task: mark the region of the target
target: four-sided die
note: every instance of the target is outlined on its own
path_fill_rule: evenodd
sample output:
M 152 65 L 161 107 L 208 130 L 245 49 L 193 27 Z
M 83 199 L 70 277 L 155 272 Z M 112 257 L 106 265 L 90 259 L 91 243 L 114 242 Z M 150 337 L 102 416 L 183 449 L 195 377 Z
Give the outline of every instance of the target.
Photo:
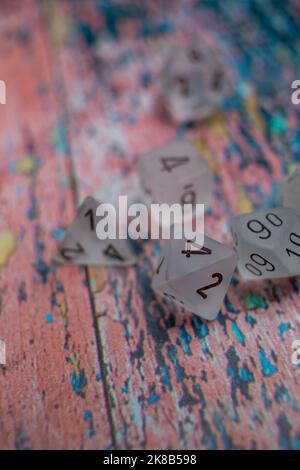
M 59 264 L 91 265 L 98 266 L 131 266 L 137 261 L 131 250 L 127 240 L 119 239 L 110 240 L 112 239 L 101 240 L 97 237 L 96 230 L 96 226 L 99 219 L 97 215 L 97 209 L 100 203 L 94 197 L 87 197 L 79 208 L 76 217 L 70 226 L 69 226 L 63 239 L 59 245 L 54 261 Z

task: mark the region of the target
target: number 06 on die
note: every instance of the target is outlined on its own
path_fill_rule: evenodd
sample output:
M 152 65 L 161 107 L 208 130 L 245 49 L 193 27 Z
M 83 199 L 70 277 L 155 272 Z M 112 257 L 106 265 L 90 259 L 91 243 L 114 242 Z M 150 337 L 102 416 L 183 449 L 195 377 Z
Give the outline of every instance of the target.
M 286 208 L 275 208 L 273 209 L 261 210 L 239 216 L 233 218 L 231 226 L 234 240 L 238 255 L 238 268 L 241 274 L 244 278 L 253 279 L 274 278 L 287 277 L 300 274 L 300 217 L 294 210 Z

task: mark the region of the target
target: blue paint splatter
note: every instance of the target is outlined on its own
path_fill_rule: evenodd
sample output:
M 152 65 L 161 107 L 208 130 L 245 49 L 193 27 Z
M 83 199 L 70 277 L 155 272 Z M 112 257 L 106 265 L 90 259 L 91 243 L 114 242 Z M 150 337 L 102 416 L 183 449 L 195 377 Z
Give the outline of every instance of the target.
M 89 410 L 85 410 L 83 414 L 85 422 L 86 421 L 87 421 L 91 419 L 92 418 L 92 414 Z
M 250 372 L 246 366 L 244 366 L 239 370 L 239 374 L 242 380 L 246 382 L 254 382 L 254 375 Z
M 179 363 L 177 357 L 177 350 L 175 346 L 171 345 L 167 348 L 168 356 L 174 365 L 175 371 L 176 379 L 178 382 L 182 382 L 183 381 L 185 376 L 184 374 L 184 370 Z
M 153 394 L 149 396 L 148 400 L 148 404 L 154 404 L 160 400 L 160 397 L 158 395 L 154 394 Z
M 59 241 L 62 240 L 65 234 L 65 230 L 61 228 L 57 228 L 52 231 L 51 235 L 54 239 Z
M 280 337 L 283 342 L 285 338 L 284 335 L 285 332 L 291 329 L 291 325 L 289 321 L 288 323 L 280 323 L 278 327 L 278 331 L 279 337 Z
M 243 345 L 245 345 L 245 337 L 243 333 L 241 331 L 236 323 L 234 323 L 236 322 L 232 323 L 232 330 L 235 336 L 239 342 Z
M 128 379 L 126 379 L 125 383 L 122 387 L 121 389 L 124 394 L 128 394 L 129 390 L 129 386 Z
M 48 324 L 53 323 L 53 317 L 51 312 L 47 312 L 49 313 L 46 313 L 45 318 L 45 322 Z
M 75 373 L 76 372 L 72 372 L 71 375 L 71 382 L 74 392 L 78 395 L 84 397 L 83 389 L 87 384 L 87 380 L 84 369 L 80 369 L 78 377 Z
M 187 332 L 184 326 L 182 324 L 179 329 L 179 333 L 180 343 L 184 352 L 189 355 L 193 355 L 192 354 L 190 347 L 190 343 L 192 339 L 191 335 L 187 333 Z
M 69 146 L 67 138 L 67 133 L 65 124 L 63 120 L 59 120 L 59 121 L 55 129 L 53 136 L 54 146 L 56 151 L 60 154 L 61 154 L 65 155 L 69 150 Z
M 269 377 L 273 375 L 277 372 L 277 369 L 275 365 L 274 365 L 269 361 L 263 348 L 260 348 L 259 353 L 259 358 L 262 370 L 264 377 Z
M 96 374 L 96 378 L 97 382 L 100 382 L 102 379 L 102 374 L 103 373 L 99 372 Z
M 252 327 L 257 323 L 257 319 L 256 321 L 248 312 L 246 315 L 246 319 L 247 323 L 249 323 Z
M 59 292 L 64 292 L 64 287 L 62 283 L 58 281 L 56 283 L 56 290 Z
M 209 329 L 206 323 L 203 322 L 198 316 L 194 315 L 193 315 L 191 323 L 193 329 L 196 337 L 199 339 L 202 339 L 206 337 L 209 333 Z
M 275 399 L 278 404 L 286 403 L 291 404 L 292 401 L 289 392 L 285 386 L 281 385 L 275 384 Z
M 93 437 L 95 433 L 93 423 L 93 416 L 91 411 L 87 410 L 85 410 L 83 414 L 84 421 L 88 422 L 89 424 L 89 426 L 87 430 L 87 436 L 89 439 Z

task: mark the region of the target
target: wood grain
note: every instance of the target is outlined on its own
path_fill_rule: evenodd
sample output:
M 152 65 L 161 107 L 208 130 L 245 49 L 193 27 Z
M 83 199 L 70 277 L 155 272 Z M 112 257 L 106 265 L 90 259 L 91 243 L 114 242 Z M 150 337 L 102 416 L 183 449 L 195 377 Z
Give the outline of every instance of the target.
M 0 372 L 1 403 L 0 448 L 83 448 L 96 447 L 99 438 L 96 434 L 101 434 L 101 445 L 110 446 L 111 438 L 102 390 L 101 373 L 98 362 L 90 303 L 84 270 L 64 269 L 56 270 L 51 261 L 62 228 L 69 223 L 74 212 L 74 204 L 66 162 L 66 150 L 61 146 L 60 137 L 63 113 L 57 101 L 51 74 L 50 47 L 38 10 L 32 1 L 8 15 L 1 29 L 1 72 L 7 84 L 7 104 L 1 108 L 1 225 L 0 232 L 8 230 L 16 240 L 15 248 L 0 271 L 0 290 L 1 294 L 0 335 L 6 341 L 7 364 Z

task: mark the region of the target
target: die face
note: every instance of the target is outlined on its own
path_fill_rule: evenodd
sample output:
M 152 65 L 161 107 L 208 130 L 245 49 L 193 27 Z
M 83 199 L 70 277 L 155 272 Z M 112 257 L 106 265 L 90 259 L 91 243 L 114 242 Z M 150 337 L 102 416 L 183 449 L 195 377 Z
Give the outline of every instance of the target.
M 221 307 L 224 298 L 228 289 L 236 264 L 237 259 L 233 250 L 231 255 L 220 259 L 215 263 L 206 265 L 199 270 L 184 276 L 184 277 L 173 282 L 171 284 L 178 297 L 192 305 L 192 311 L 201 317 L 208 320 L 212 320 L 216 318 Z
M 155 291 L 160 293 L 160 294 L 169 298 L 182 307 L 187 307 L 185 308 L 191 309 L 189 302 L 180 298 L 177 293 L 173 288 L 171 284 L 168 280 L 168 264 L 170 248 L 170 243 L 166 243 L 162 251 L 162 254 L 155 272 L 152 282 L 152 287 Z
M 278 256 L 285 269 L 289 276 L 300 275 L 300 218 L 297 212 L 289 210 L 290 216 L 289 215 L 290 220 L 289 227 L 285 233 L 281 248 L 278 252 Z
M 239 252 L 238 269 L 244 279 L 268 279 L 286 277 L 288 274 L 285 267 L 276 253 L 272 250 L 252 247 L 249 245 L 245 244 Z
M 232 232 L 235 233 L 234 238 L 237 239 L 237 247 L 239 247 L 242 242 L 246 243 L 254 248 L 273 249 L 279 243 L 288 227 L 290 213 L 282 208 L 277 208 L 273 209 L 261 210 L 241 215 L 233 218 L 231 223 L 232 227 Z
M 136 260 L 132 253 L 126 240 L 99 240 L 96 234 L 96 227 L 97 219 L 96 212 L 99 202 L 91 197 L 87 197 L 79 208 L 75 219 L 67 230 L 64 238 L 59 245 L 54 261 L 59 264 L 68 264 L 101 266 L 131 266 Z
M 294 210 L 300 215 L 300 168 L 296 166 L 296 169 L 285 179 L 281 185 L 280 190 L 280 204 L 284 207 L 290 208 Z
M 195 247 L 191 250 L 187 248 L 186 240 L 170 240 L 168 243 L 168 251 L 164 251 L 163 255 L 167 257 L 166 263 L 160 284 L 163 288 L 158 288 L 158 283 L 153 280 L 153 287 L 161 293 L 167 292 L 166 285 L 173 294 L 176 301 L 186 308 L 206 319 L 214 319 L 217 315 L 225 295 L 236 265 L 237 258 L 234 250 L 219 243 L 213 240 L 208 237 L 204 237 L 204 245 L 201 247 Z
M 151 193 L 152 200 L 156 203 L 165 203 L 169 204 L 178 203 L 182 204 L 189 203 L 210 204 L 212 189 L 212 177 L 206 161 L 201 158 L 195 148 L 190 144 L 186 142 L 180 142 L 174 141 L 163 146 L 158 149 L 143 156 L 140 160 L 140 168 L 141 182 L 145 190 Z
M 242 276 L 247 279 L 279 278 L 291 275 L 300 273 L 300 265 L 296 254 L 292 252 L 297 250 L 297 242 L 300 247 L 300 240 L 299 219 L 297 215 L 293 210 L 286 208 L 278 208 L 267 210 L 259 211 L 234 218 L 232 225 L 232 230 L 239 258 L 238 265 L 239 270 Z
M 227 71 L 218 54 L 204 46 L 199 44 L 193 44 L 186 47 L 178 48 L 170 54 L 162 74 L 161 85 L 163 97 L 171 114 L 176 121 L 186 121 L 204 118 L 213 112 L 215 108 L 224 97 L 228 89 L 228 82 Z
M 187 244 L 185 239 L 173 239 L 169 241 L 170 246 L 169 251 L 168 277 L 170 281 L 176 281 L 191 273 L 196 273 L 203 269 L 207 268 L 208 265 L 214 265 L 218 263 L 222 260 L 235 255 L 234 251 L 230 248 L 204 235 L 204 242 L 202 247 L 196 247 L 191 251 L 187 250 Z

